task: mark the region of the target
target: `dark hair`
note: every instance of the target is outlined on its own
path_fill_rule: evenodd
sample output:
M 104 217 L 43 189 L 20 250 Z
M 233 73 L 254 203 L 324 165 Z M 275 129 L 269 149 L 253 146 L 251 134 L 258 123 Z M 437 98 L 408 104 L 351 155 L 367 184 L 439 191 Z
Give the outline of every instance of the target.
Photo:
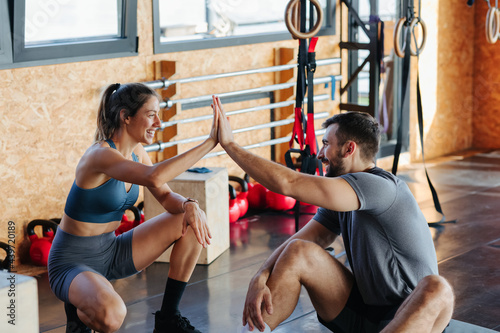
M 369 160 L 374 161 L 379 148 L 380 138 L 380 128 L 378 122 L 369 114 L 361 112 L 345 112 L 333 116 L 327 119 L 322 125 L 323 128 L 326 128 L 333 124 L 338 124 L 338 128 L 336 134 L 339 146 L 344 144 L 350 140 L 356 142 L 360 147 L 361 157 L 365 160 Z
M 125 110 L 125 117 L 133 117 L 142 106 L 147 102 L 150 97 L 154 96 L 160 99 L 160 97 L 154 90 L 143 84 L 139 83 L 134 83 L 122 84 L 116 83 L 107 87 L 102 95 L 98 111 L 97 120 L 97 127 L 95 137 L 96 142 L 108 139 L 112 137 L 116 130 L 120 128 L 121 123 L 120 114 L 121 110 Z

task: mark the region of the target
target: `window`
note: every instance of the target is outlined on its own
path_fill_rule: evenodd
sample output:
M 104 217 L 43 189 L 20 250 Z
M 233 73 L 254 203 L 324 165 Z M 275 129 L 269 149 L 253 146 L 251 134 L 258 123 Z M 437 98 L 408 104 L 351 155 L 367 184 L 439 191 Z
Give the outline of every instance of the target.
M 265 42 L 291 39 L 284 22 L 284 11 L 289 0 L 249 0 L 154 0 L 153 5 L 155 48 L 155 53 L 172 52 Z M 335 2 L 331 0 L 320 0 L 324 14 L 323 27 L 318 35 L 335 34 L 335 25 L 334 18 Z
M 402 91 L 402 60 L 394 54 L 392 43 L 386 41 L 393 38 L 393 29 L 402 14 L 401 4 L 394 0 L 383 1 L 375 0 L 355 0 L 350 2 L 364 23 L 373 22 L 379 19 L 384 23 L 383 33 L 386 39 L 381 68 L 374 73 L 380 73 L 380 82 L 378 86 L 375 110 L 370 110 L 379 121 L 382 127 L 382 137 L 379 157 L 392 156 L 397 140 L 398 127 L 402 124 L 403 136 L 403 151 L 408 148 L 409 116 L 409 106 L 407 97 L 404 109 L 404 119 L 398 119 L 398 111 L 401 107 Z M 370 67 L 371 63 L 367 62 L 348 91 L 348 99 L 350 103 L 368 107 L 372 88 L 371 83 L 374 79 L 378 83 L 378 77 L 372 78 L 373 72 Z M 349 71 L 351 76 L 360 65 L 361 66 L 370 54 L 370 50 L 349 51 Z M 369 39 L 361 27 L 350 16 L 349 23 L 349 37 L 350 41 L 361 43 L 369 43 Z
M 36 61 L 37 65 L 42 64 L 99 59 L 112 57 L 133 55 L 137 55 L 137 0 L 17 0 L 8 2 L 11 6 L 10 17 L 13 23 L 13 29 L 11 45 L 13 67 L 32 64 Z M 6 37 L 2 32 L 0 39 Z

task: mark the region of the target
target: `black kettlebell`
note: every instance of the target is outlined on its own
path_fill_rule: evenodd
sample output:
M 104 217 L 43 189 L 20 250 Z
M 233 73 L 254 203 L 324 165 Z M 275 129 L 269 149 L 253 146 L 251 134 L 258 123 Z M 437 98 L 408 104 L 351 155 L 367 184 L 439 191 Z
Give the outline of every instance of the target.
M 0 248 L 4 250 L 5 250 L 6 254 L 5 259 L 1 260 L 0 261 L 0 270 L 5 270 L 10 271 L 10 270 L 12 263 L 13 258 L 11 246 L 3 242 L 0 242 Z

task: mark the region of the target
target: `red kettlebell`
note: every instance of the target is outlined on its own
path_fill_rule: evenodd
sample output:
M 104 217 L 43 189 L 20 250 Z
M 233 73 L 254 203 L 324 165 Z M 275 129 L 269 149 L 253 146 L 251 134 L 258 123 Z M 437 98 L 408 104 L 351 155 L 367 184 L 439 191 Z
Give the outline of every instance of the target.
M 32 221 L 28 224 L 27 229 L 28 236 L 31 242 L 30 251 L 30 255 L 32 262 L 36 265 L 43 266 L 47 266 L 48 258 L 53 239 L 57 230 L 57 225 L 54 221 L 36 219 Z M 43 233 L 43 237 L 39 238 L 35 231 L 35 226 L 42 226 Z
M 5 250 L 6 254 L 5 258 L 2 260 L 0 260 L 0 270 L 5 270 L 10 272 L 11 266 L 12 268 L 13 253 L 11 248 L 10 245 L 7 244 L 3 242 L 0 242 L 0 248 L 4 250 Z
M 245 180 L 235 176 L 229 176 L 229 180 L 232 181 L 236 182 L 240 185 L 240 189 L 239 193 L 237 190 L 237 196 L 236 201 L 240 209 L 240 217 L 242 217 L 247 213 L 249 205 L 248 202 L 247 198 L 248 194 L 248 184 Z
M 266 195 L 266 199 L 267 207 L 270 209 L 280 211 L 285 211 L 293 208 L 296 202 L 296 200 L 290 197 L 270 191 L 268 191 Z
M 247 181 L 248 191 L 247 197 L 249 208 L 258 209 L 266 209 L 266 195 L 268 191 L 264 186 L 256 182 L 254 183 L 250 182 L 247 173 L 244 179 Z
M 127 214 L 125 213 L 123 214 L 120 226 L 115 230 L 115 235 L 119 236 L 118 235 L 126 232 L 130 230 L 140 223 L 140 214 L 138 208 L 134 206 L 132 206 L 126 210 L 130 210 L 134 215 L 134 220 L 130 221 Z
M 239 219 L 240 215 L 240 208 L 237 202 L 237 196 L 236 191 L 233 186 L 229 184 L 229 222 L 232 223 L 236 222 Z

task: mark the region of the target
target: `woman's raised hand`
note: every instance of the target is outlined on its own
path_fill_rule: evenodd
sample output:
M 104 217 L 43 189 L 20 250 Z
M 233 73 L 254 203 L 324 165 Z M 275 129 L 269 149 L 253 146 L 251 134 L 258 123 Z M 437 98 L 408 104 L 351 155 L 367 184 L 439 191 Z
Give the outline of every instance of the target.
M 213 106 L 213 104 L 212 103 L 213 113 L 213 119 L 212 126 L 211 130 L 209 134 L 209 140 L 212 140 L 214 143 L 214 147 L 216 146 L 219 141 L 218 135 L 219 119 L 219 114 Z
M 213 100 L 212 107 L 214 109 L 214 113 L 218 113 L 218 139 L 220 144 L 224 147 L 234 141 L 234 137 L 233 136 L 231 127 L 227 116 L 226 115 L 222 105 L 218 96 L 213 96 Z

